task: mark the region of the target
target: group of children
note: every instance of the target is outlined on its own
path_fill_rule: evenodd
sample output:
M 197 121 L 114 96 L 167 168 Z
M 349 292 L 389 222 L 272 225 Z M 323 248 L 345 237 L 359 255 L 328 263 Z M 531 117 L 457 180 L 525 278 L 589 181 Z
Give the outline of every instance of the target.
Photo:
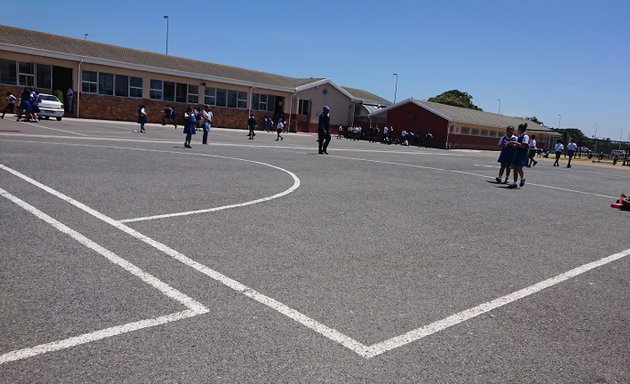
M 283 137 L 282 134 L 286 126 L 286 122 L 279 118 L 275 124 L 273 119 L 269 117 L 264 117 L 264 128 L 267 133 L 271 132 L 275 130 L 277 134 L 275 141 L 283 141 Z M 253 113 L 251 113 L 248 119 L 247 125 L 249 130 L 248 134 L 249 140 L 253 140 L 255 135 L 254 131 L 257 125 L 255 117 Z
M 508 186 L 509 190 L 524 186 L 526 180 L 524 177 L 523 167 L 528 166 L 529 161 L 534 159 L 529 157 L 530 138 L 526 131 L 527 127 L 527 123 L 523 123 L 518 126 L 518 136 L 514 134 L 514 127 L 509 125 L 506 129 L 506 134 L 498 140 L 501 151 L 498 161 L 501 165 L 498 177 L 494 180 L 498 183 L 508 184 L 510 170 L 514 168 L 513 175 L 513 183 Z M 504 171 L 506 177 L 502 180 Z M 534 162 L 534 165 L 538 162 Z
M 41 101 L 39 94 L 34 90 L 28 88 L 24 88 L 20 96 L 17 112 L 17 121 L 24 119 L 24 121 L 33 122 L 38 122 L 39 104 Z M 1 118 L 3 119 L 6 113 L 15 113 L 15 107 L 17 99 L 10 91 L 6 98 L 7 104 L 3 111 Z

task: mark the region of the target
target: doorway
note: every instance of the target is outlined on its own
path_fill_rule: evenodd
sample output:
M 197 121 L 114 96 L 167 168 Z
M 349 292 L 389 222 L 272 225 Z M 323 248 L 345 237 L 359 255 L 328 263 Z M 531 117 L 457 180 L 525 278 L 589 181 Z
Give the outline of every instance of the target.
M 68 89 L 72 87 L 73 83 L 73 72 L 72 68 L 61 67 L 57 66 L 53 66 L 52 89 L 53 94 L 59 98 L 64 105 L 66 112 L 72 111 L 72 106 L 69 105 L 66 94 Z

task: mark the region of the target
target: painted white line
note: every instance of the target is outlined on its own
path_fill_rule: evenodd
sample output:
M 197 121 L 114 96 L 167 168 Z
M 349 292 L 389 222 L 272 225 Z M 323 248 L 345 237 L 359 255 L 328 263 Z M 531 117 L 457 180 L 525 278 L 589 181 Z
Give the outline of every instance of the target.
M 226 156 L 178 151 L 161 150 L 129 147 L 112 146 L 81 144 L 77 144 L 48 142 L 45 144 L 54 145 L 61 145 L 100 148 L 127 150 L 145 152 L 180 154 L 192 156 L 218 158 L 220 159 L 241 161 L 264 166 L 279 170 L 289 175 L 293 180 L 293 185 L 286 190 L 273 195 L 246 202 L 211 208 L 196 210 L 134 218 L 117 220 L 122 223 L 136 222 L 199 214 L 215 212 L 227 209 L 244 207 L 270 201 L 287 195 L 293 192 L 300 187 L 301 183 L 300 179 L 292 172 L 286 169 L 270 164 L 258 161 Z M 32 142 L 36 144 L 42 142 Z
M 119 220 L 119 222 L 124 223 L 144 221 L 190 215 L 214 212 L 234 208 L 238 208 L 257 204 L 273 200 L 287 195 L 299 188 L 301 183 L 299 178 L 293 173 L 283 168 L 262 162 L 238 158 L 215 155 L 205 155 L 203 156 L 231 160 L 235 160 L 242 161 L 265 166 L 287 173 L 293 180 L 293 185 L 286 190 L 273 195 L 246 202 L 228 205 L 212 208 L 181 212 L 149 216 L 129 219 Z
M 403 166 L 407 167 L 416 168 L 446 172 L 466 175 L 480 177 L 488 179 L 494 179 L 495 176 L 482 175 L 471 172 L 447 169 L 411 164 L 400 163 L 388 161 L 376 160 L 360 158 L 332 155 L 325 158 L 337 158 L 349 160 L 361 161 L 377 163 L 389 165 Z M 567 192 L 581 194 L 609 199 L 615 199 L 619 196 L 612 196 L 595 193 L 587 192 L 564 188 L 546 185 L 531 183 L 528 182 L 527 185 Z
M 61 129 L 49 127 L 42 125 L 41 120 L 40 122 L 33 125 L 33 127 L 36 127 L 51 130 L 66 133 L 72 134 L 80 136 L 87 136 L 87 135 L 80 133 L 75 132 Z
M 605 265 L 630 255 L 630 249 L 623 251 L 573 269 L 533 285 L 484 303 L 477 306 L 460 312 L 440 320 L 398 336 L 373 345 L 368 348 L 367 358 L 377 356 L 387 351 L 397 348 L 461 323 L 488 312 L 529 296 L 594 269 Z
M 92 342 L 112 337 L 131 332 L 161 325 L 200 315 L 195 310 L 186 310 L 184 311 L 175 313 L 155 318 L 142 320 L 122 325 L 112 327 L 80 335 L 31 347 L 13 351 L 0 355 L 0 365 L 10 362 L 33 357 L 47 353 L 57 351 Z
M 68 235 L 81 244 L 103 256 L 114 264 L 119 266 L 125 270 L 161 292 L 168 297 L 180 303 L 190 309 L 198 313 L 207 313 L 209 310 L 200 303 L 182 293 L 131 263 L 72 229 L 3 189 L 0 187 L 0 196 L 6 198 L 48 224 L 59 231 Z
M 149 237 L 140 233 L 124 224 L 109 217 L 64 194 L 53 189 L 23 174 L 0 163 L 0 168 L 78 208 L 106 223 L 149 245 L 182 263 L 240 293 L 262 304 L 271 308 L 302 325 L 329 339 L 346 347 L 364 357 L 367 350 L 365 345 L 297 311 L 274 299 L 264 295 L 235 280 L 220 273 Z

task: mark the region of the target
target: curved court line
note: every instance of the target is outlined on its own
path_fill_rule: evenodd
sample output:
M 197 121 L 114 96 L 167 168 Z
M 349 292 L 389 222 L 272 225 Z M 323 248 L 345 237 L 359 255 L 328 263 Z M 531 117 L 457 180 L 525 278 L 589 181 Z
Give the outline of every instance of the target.
M 151 149 L 129 147 L 82 144 L 45 142 L 45 144 L 56 145 L 62 145 L 101 148 L 106 148 L 161 153 L 182 154 L 195 156 L 216 158 L 241 161 L 265 166 L 276 169 L 288 174 L 293 180 L 293 185 L 284 191 L 265 197 L 242 203 L 233 204 L 212 208 L 149 216 L 129 219 L 118 220 L 119 222 L 124 223 L 144 221 L 205 213 L 214 212 L 232 208 L 244 207 L 276 199 L 288 195 L 300 187 L 301 183 L 300 179 L 292 172 L 286 169 L 270 164 L 258 161 L 218 155 L 194 153 L 188 152 Z M 41 142 L 31 141 L 34 143 L 43 143 Z M 20 141 L 23 142 L 31 142 L 29 141 Z

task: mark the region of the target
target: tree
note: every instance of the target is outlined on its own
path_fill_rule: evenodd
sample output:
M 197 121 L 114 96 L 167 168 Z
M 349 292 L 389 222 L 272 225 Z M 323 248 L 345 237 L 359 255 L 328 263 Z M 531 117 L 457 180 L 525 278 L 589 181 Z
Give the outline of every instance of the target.
M 578 140 L 583 138 L 587 138 L 581 130 L 576 128 L 560 128 L 562 129 L 554 128 L 550 128 L 551 130 L 562 134 L 565 142 L 568 138 L 571 138 L 575 140 Z
M 437 96 L 429 98 L 428 101 L 448 105 L 470 109 L 482 111 L 482 109 L 472 103 L 473 97 L 466 92 L 462 92 L 458 90 L 450 90 L 443 93 Z
M 531 121 L 540 125 L 544 125 L 542 121 L 541 121 L 535 116 L 531 116 L 533 117 L 525 117 L 525 119 Z

